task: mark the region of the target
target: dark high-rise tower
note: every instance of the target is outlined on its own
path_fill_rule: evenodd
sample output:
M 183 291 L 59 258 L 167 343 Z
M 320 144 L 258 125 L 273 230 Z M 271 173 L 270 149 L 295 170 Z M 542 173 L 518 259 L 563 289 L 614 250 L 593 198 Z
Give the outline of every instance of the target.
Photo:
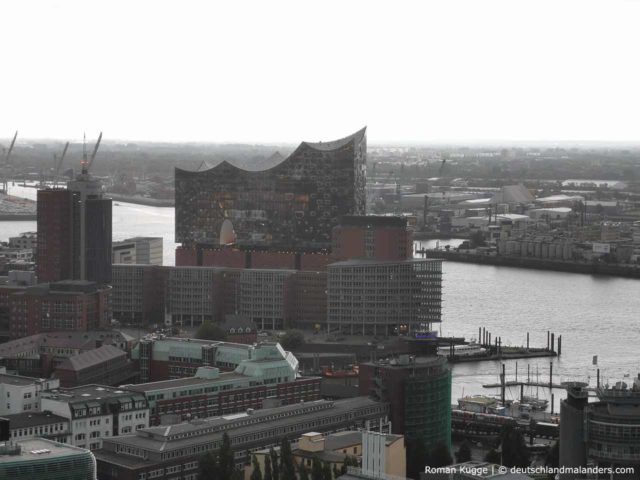
M 103 198 L 101 182 L 93 178 L 88 172 L 86 157 L 82 165 L 82 173 L 68 183 L 68 189 L 48 189 L 38 191 L 37 220 L 39 239 L 37 253 L 37 270 L 39 282 L 52 282 L 71 279 L 92 281 L 102 285 L 111 283 L 112 239 L 112 200 Z
M 53 282 L 78 277 L 79 271 L 77 264 L 77 248 L 79 240 L 79 207 L 78 194 L 65 189 L 47 189 L 37 191 L 37 222 L 38 240 L 36 257 L 37 263 L 37 275 L 40 282 Z

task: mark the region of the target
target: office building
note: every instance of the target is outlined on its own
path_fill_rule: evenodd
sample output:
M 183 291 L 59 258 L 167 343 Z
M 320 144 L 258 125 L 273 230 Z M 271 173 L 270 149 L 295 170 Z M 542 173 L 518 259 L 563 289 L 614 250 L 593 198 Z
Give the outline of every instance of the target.
M 83 172 L 67 184 L 67 189 L 49 189 L 39 190 L 37 195 L 37 221 L 38 229 L 37 254 L 36 258 L 38 278 L 40 282 L 53 282 L 72 279 L 92 281 L 104 286 L 111 282 L 112 239 L 112 199 L 103 198 L 101 183 L 89 175 L 83 165 Z
M 353 259 L 330 264 L 328 268 L 328 309 L 327 332 L 337 331 L 350 335 L 379 335 L 383 336 L 431 331 L 434 323 L 441 322 L 441 297 L 442 267 L 441 260 L 431 259 L 418 260 L 386 261 L 371 259 Z
M 224 432 L 229 435 L 236 462 L 236 468 L 241 469 L 250 462 L 250 453 L 255 450 L 279 444 L 283 438 L 294 438 L 308 432 L 330 433 L 345 430 L 368 429 L 383 430 L 388 429 L 388 405 L 363 397 L 337 401 L 317 401 L 251 411 L 245 413 L 206 419 L 200 419 L 176 425 L 153 427 L 139 430 L 133 435 L 103 439 L 103 448 L 95 452 L 99 477 L 103 480 L 137 480 L 141 478 L 196 480 L 198 473 L 198 458 L 205 452 L 219 450 Z
M 381 216 L 344 216 L 333 230 L 332 241 L 332 258 L 336 261 L 361 258 L 370 258 L 378 260 L 405 260 L 413 257 L 413 233 L 407 224 L 407 219 L 403 217 Z
M 346 456 L 360 459 L 363 466 L 363 471 L 373 478 L 381 478 L 385 475 L 404 477 L 406 470 L 406 454 L 403 436 L 369 431 L 342 431 L 325 435 L 318 432 L 309 432 L 302 435 L 291 446 L 294 462 L 299 466 L 303 466 L 311 472 L 314 457 L 329 465 L 332 472 L 342 470 Z M 261 472 L 265 472 L 265 457 L 270 454 L 270 448 L 254 451 L 252 455 L 260 466 Z M 245 478 L 249 478 L 253 468 L 253 463 L 245 468 Z M 273 449 L 278 455 L 281 447 L 277 446 Z
M 198 244 L 221 245 L 221 228 L 225 219 L 230 221 L 238 244 L 260 245 L 274 247 L 296 247 L 329 248 L 331 244 L 331 231 L 342 215 L 365 215 L 366 133 L 363 129 L 350 136 L 336 141 L 314 143 L 304 142 L 286 159 L 274 167 L 261 171 L 243 170 L 225 161 L 210 169 L 198 171 L 188 171 L 177 168 L 175 173 L 176 225 L 176 241 L 188 247 Z
M 249 354 L 233 371 L 221 372 L 219 368 L 210 366 L 197 367 L 196 376 L 141 384 L 124 386 L 129 390 L 143 394 L 149 403 L 153 424 L 174 423 L 192 418 L 231 414 L 246 410 L 250 408 L 256 409 L 261 408 L 266 400 L 275 400 L 284 405 L 320 399 L 320 377 L 298 377 L 298 362 L 293 355 L 283 350 L 279 344 L 260 344 L 248 350 Z
M 572 381 L 566 385 L 568 393 L 567 398 L 561 405 L 560 444 L 560 465 L 579 467 L 597 466 L 602 467 L 630 467 L 635 469 L 636 475 L 640 468 L 640 373 L 630 386 L 623 382 L 617 382 L 613 387 L 596 387 L 597 402 L 588 403 L 587 384 Z M 564 478 L 574 478 L 565 474 Z
M 137 430 L 149 426 L 149 411 L 148 404 L 144 396 L 136 392 L 99 385 L 86 385 L 77 388 L 53 390 L 41 393 L 41 411 L 47 411 L 69 420 L 70 428 L 70 444 L 92 450 L 99 449 L 104 439 L 119 435 L 127 435 L 133 433 Z
M 113 264 L 112 269 L 112 294 L 111 298 L 113 315 L 113 319 L 123 324 L 134 326 L 140 326 L 152 324 L 162 324 L 165 320 L 165 294 L 167 287 L 167 278 L 171 270 L 169 267 L 165 268 L 154 265 L 141 265 Z
M 92 453 L 85 449 L 41 438 L 11 443 L 0 444 L 0 478 L 15 480 L 96 480 L 96 460 Z
M 140 340 L 131 353 L 131 358 L 139 364 L 141 382 L 153 382 L 195 376 L 198 368 L 204 366 L 218 367 L 221 371 L 233 371 L 245 360 L 274 356 L 279 359 L 283 357 L 297 369 L 297 359 L 289 352 L 284 352 L 278 344 L 275 350 L 272 344 L 264 344 L 250 345 L 236 343 L 185 338 L 175 338 L 160 336 L 148 336 Z
M 19 236 L 9 238 L 9 247 L 13 248 L 28 249 L 35 250 L 37 247 L 37 232 L 24 232 L 19 234 Z
M 44 438 L 62 443 L 69 443 L 70 439 L 70 423 L 68 419 L 48 412 L 25 412 L 16 414 L 6 415 L 2 418 L 9 420 L 10 436 L 11 441 L 15 442 L 40 438 Z
M 66 388 L 74 387 L 89 384 L 99 384 L 113 386 L 133 381 L 139 376 L 133 364 L 127 357 L 126 352 L 112 345 L 104 345 L 98 348 L 67 358 L 55 368 L 54 374 L 60 381 L 60 386 Z
M 424 438 L 427 448 L 432 449 L 440 445 L 444 445 L 451 449 L 451 370 L 446 360 L 441 357 L 415 357 L 402 355 L 389 361 L 367 362 L 359 365 L 359 383 L 360 395 L 371 395 L 376 399 L 391 403 L 390 417 L 393 433 L 403 435 L 408 439 Z
M 91 351 L 104 345 L 112 345 L 125 352 L 130 352 L 135 339 L 121 332 L 100 330 L 102 331 L 49 332 L 23 337 L 0 344 L 0 365 L 20 375 L 42 378 L 50 378 L 56 366 L 65 360 L 85 352 Z
M 9 306 L 10 332 L 11 338 L 19 338 L 44 332 L 61 331 L 81 331 L 98 330 L 109 326 L 112 318 L 110 298 L 111 286 L 98 286 L 98 283 L 82 280 L 66 280 L 50 283 L 38 284 L 9 294 Z
M 79 278 L 79 265 L 77 260 L 79 241 L 79 195 L 69 190 L 59 189 L 47 189 L 37 191 L 37 235 L 38 239 L 36 256 L 37 276 L 40 282 L 52 282 L 70 279 Z
M 0 415 L 2 416 L 27 412 L 36 412 L 40 411 L 40 398 L 43 391 L 59 387 L 59 379 L 46 379 L 9 375 L 5 373 L 0 373 L 0 411 Z
M 163 259 L 163 237 L 134 237 L 120 241 L 113 242 L 112 249 L 113 254 L 112 259 L 113 265 L 117 264 L 156 265 L 162 265 Z

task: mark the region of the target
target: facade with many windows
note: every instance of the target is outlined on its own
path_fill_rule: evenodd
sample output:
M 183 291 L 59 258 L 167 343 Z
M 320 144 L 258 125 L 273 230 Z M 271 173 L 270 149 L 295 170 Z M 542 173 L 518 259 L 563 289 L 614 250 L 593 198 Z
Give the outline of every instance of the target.
M 149 410 L 147 401 L 144 396 L 139 393 L 111 387 L 98 385 L 87 385 L 80 387 L 48 391 L 41 394 L 41 410 L 50 412 L 54 414 L 68 419 L 70 424 L 70 444 L 83 448 L 94 450 L 100 448 L 104 439 L 120 435 L 128 435 L 134 433 L 138 430 L 149 426 Z
M 384 261 L 369 259 L 354 259 L 330 264 L 328 268 L 328 315 L 327 332 L 339 331 L 349 335 L 379 335 L 412 334 L 416 332 L 431 331 L 433 323 L 441 322 L 441 305 L 442 261 L 434 259 L 393 261 Z
M 225 220 L 231 220 L 238 243 L 279 247 L 298 247 L 329 248 L 331 243 L 331 230 L 343 215 L 365 215 L 366 134 L 364 129 L 337 141 L 312 143 L 304 142 L 286 159 L 274 167 L 260 171 L 244 170 L 224 161 L 212 168 L 200 171 L 187 171 L 176 167 L 175 178 L 176 222 L 176 241 L 187 247 L 198 243 L 219 245 L 222 225 Z
M 389 407 L 387 403 L 378 402 L 365 397 L 358 397 L 350 399 L 337 401 L 321 400 L 253 411 L 245 413 L 188 422 L 170 426 L 153 427 L 140 430 L 134 435 L 104 440 L 103 448 L 96 452 L 99 479 L 105 480 L 146 480 L 155 478 L 163 480 L 197 480 L 197 459 L 205 452 L 219 450 L 224 432 L 229 435 L 236 462 L 236 467 L 241 468 L 248 463 L 252 452 L 279 444 L 283 438 L 295 438 L 309 431 L 324 433 L 358 429 L 377 430 L 389 434 Z

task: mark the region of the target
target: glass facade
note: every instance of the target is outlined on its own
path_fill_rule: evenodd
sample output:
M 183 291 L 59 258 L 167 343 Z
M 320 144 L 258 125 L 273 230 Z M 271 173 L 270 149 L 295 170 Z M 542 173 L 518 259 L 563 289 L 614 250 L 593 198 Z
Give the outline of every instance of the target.
M 423 437 L 429 450 L 441 444 L 446 445 L 451 451 L 451 370 L 445 364 L 433 368 L 431 372 L 423 371 L 409 377 L 405 383 L 405 437 L 412 438 Z
M 363 129 L 353 135 L 337 141 L 322 143 L 303 143 L 284 161 L 272 168 L 261 171 L 247 171 L 225 162 L 205 171 L 187 171 L 177 168 L 175 173 L 176 199 L 176 241 L 188 247 L 197 243 L 218 244 L 223 220 L 228 219 L 232 222 L 239 244 L 283 247 L 330 248 L 332 229 L 343 215 L 365 215 L 366 133 Z

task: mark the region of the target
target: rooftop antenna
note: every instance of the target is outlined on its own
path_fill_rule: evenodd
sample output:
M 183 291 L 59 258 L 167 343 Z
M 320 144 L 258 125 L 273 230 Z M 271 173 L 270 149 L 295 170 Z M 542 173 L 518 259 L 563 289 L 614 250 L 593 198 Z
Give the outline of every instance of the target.
M 88 161 L 87 161 L 86 140 L 86 131 L 83 135 L 83 154 L 82 158 L 81 163 L 82 174 L 86 174 L 88 173 L 87 169 L 87 165 Z

